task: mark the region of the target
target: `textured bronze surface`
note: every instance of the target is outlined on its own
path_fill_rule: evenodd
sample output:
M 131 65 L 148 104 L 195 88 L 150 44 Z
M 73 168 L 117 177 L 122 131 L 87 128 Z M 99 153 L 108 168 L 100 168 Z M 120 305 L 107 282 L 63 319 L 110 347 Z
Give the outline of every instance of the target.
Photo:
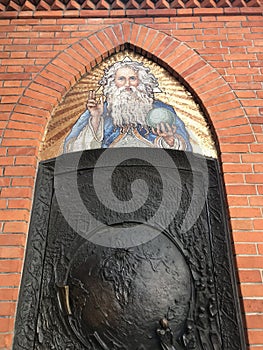
M 143 344 L 149 348 L 158 348 L 158 339 L 156 335 L 156 323 L 161 316 L 167 315 L 176 337 L 182 334 L 189 310 L 191 298 L 191 280 L 190 271 L 181 253 L 171 241 L 161 234 L 159 237 L 143 245 L 129 249 L 115 249 L 94 247 L 91 243 L 84 243 L 73 256 L 68 273 L 67 283 L 69 287 L 72 313 L 71 318 L 75 320 L 75 327 L 70 327 L 79 340 L 83 342 L 87 347 L 98 342 L 106 344 L 108 348 L 129 349 L 137 349 Z M 113 341 L 117 344 L 112 347 Z
M 55 161 L 51 160 L 40 164 L 23 278 L 18 307 L 13 349 L 48 350 L 64 349 L 77 350 L 227 350 L 245 350 L 245 346 L 231 255 L 229 233 L 227 228 L 217 161 L 178 151 L 168 151 L 148 149 L 144 151 L 160 160 L 166 152 L 171 158 L 179 171 L 181 185 L 177 184 L 182 194 L 177 212 L 169 226 L 162 230 L 159 220 L 151 227 L 160 233 L 153 239 L 140 245 L 124 248 L 109 247 L 95 244 L 90 241 L 88 217 L 80 212 L 77 217 L 79 203 L 68 197 L 72 178 L 74 153 L 62 156 L 67 160 L 65 168 L 60 168 L 59 179 L 54 190 L 54 173 Z M 97 198 L 93 185 L 94 166 L 104 150 L 84 151 L 79 160 L 77 181 L 82 200 L 88 212 L 107 228 L 112 236 L 116 227 L 130 227 L 131 232 L 149 217 L 153 216 L 159 207 L 163 188 L 158 169 L 138 159 L 132 159 L 119 165 L 115 170 L 112 188 L 118 198 L 125 201 L 131 197 L 130 186 L 135 179 L 142 178 L 149 187 L 149 196 L 142 208 L 131 213 L 117 213 L 105 207 Z M 56 195 L 60 189 L 64 193 L 68 211 L 87 235 L 79 235 L 66 221 Z M 182 228 L 182 223 L 193 199 L 195 206 L 201 206 L 203 199 L 205 204 L 193 226 L 186 233 Z M 207 167 L 209 181 L 207 197 L 202 198 L 204 185 L 199 187 L 199 196 L 194 196 L 194 178 L 203 181 L 204 175 L 203 160 Z M 171 175 L 171 169 L 167 166 L 165 181 L 168 188 L 176 181 Z M 111 164 L 111 156 L 121 151 L 113 149 L 108 151 L 108 164 Z M 170 198 L 171 205 L 164 209 L 163 215 L 170 210 L 172 202 L 178 199 L 176 195 Z M 105 167 L 101 166 L 101 171 L 106 171 Z M 96 232 L 100 233 L 100 223 Z

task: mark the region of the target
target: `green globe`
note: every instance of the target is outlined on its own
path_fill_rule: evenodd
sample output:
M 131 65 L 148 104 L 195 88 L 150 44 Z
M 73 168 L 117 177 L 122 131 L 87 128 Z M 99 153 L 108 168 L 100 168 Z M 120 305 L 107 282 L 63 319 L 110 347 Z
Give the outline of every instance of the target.
M 167 123 L 171 126 L 175 121 L 174 114 L 169 110 L 165 108 L 159 107 L 161 108 L 154 108 L 149 111 L 146 117 L 146 121 L 147 125 L 151 127 L 156 128 L 157 124 L 163 123 Z

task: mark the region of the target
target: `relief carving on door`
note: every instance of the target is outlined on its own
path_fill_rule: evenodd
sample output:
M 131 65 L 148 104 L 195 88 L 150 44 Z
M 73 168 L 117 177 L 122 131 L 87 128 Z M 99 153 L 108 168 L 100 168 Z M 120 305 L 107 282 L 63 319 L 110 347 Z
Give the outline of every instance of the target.
M 14 350 L 23 349 L 83 349 L 110 350 L 114 349 L 139 350 L 147 349 L 160 350 L 236 350 L 245 349 L 242 326 L 232 262 L 229 238 L 217 160 L 186 152 L 169 150 L 126 148 L 125 154 L 129 158 L 115 167 L 115 162 L 123 157 L 123 148 L 107 150 L 94 150 L 65 154 L 56 159 L 42 162 L 40 166 L 17 316 Z M 148 192 L 143 205 L 131 212 L 113 210 L 100 201 L 96 188 L 99 180 L 101 190 L 107 185 L 101 180 L 110 175 L 113 194 L 124 205 L 134 196 L 140 195 L 132 184 L 147 186 Z M 72 179 L 76 180 L 79 197 L 72 193 Z M 108 156 L 100 167 L 98 161 L 104 156 Z M 165 166 L 163 160 L 167 156 L 171 162 Z M 147 159 L 155 161 L 160 166 L 153 166 Z M 169 193 L 163 206 L 163 193 Z M 80 211 L 79 198 L 84 205 Z M 98 177 L 95 182 L 94 174 Z

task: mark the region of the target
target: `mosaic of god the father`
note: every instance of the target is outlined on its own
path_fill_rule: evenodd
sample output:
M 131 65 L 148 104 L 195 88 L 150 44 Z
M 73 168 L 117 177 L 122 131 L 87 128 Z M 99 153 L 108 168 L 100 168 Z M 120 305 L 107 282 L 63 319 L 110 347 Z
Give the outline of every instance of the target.
M 65 140 L 64 147 L 64 152 L 71 152 L 89 149 L 115 147 L 148 147 L 167 148 L 188 151 L 192 151 L 188 133 L 183 122 L 177 115 L 172 106 L 166 104 L 154 98 L 154 92 L 159 91 L 157 79 L 143 63 L 126 59 L 123 61 L 118 61 L 105 70 L 105 74 L 99 83 L 103 88 L 103 95 L 98 101 L 95 91 L 90 91 L 87 103 L 87 109 L 80 117 Z

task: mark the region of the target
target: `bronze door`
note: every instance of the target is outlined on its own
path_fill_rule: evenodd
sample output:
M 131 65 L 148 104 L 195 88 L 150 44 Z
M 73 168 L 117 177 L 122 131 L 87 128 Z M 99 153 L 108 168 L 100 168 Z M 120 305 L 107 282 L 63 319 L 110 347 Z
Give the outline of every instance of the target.
M 110 149 L 68 154 L 40 164 L 36 188 L 24 270 L 17 314 L 13 349 L 41 349 L 148 350 L 238 350 L 245 349 L 244 337 L 233 266 L 229 232 L 227 225 L 223 192 L 217 160 L 179 151 L 151 149 L 125 149 L 126 160 L 115 166 L 116 161 L 124 156 L 123 149 Z M 97 163 L 103 155 L 107 157 L 103 163 Z

